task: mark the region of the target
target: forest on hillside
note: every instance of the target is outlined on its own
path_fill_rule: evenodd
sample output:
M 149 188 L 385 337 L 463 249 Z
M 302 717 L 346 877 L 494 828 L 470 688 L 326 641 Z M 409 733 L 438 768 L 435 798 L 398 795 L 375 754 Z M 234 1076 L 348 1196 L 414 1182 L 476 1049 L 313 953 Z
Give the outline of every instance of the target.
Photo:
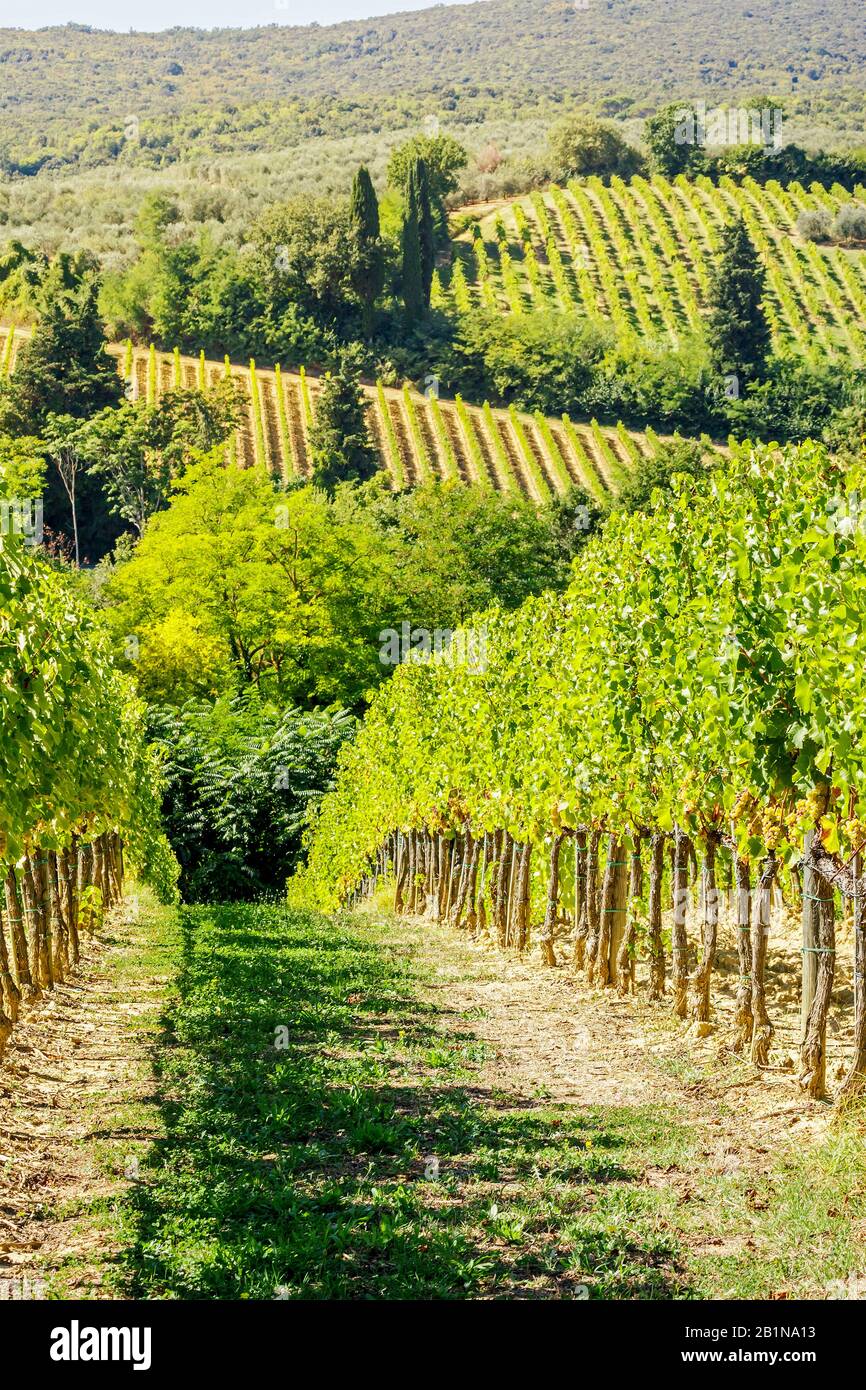
M 858 11 L 844 0 L 826 0 L 817 30 L 809 0 L 771 0 L 757 7 L 744 0 L 720 7 L 711 0 L 692 0 L 682 15 L 663 0 L 589 0 L 586 5 L 560 0 L 480 0 L 473 4 L 440 7 L 324 27 L 275 25 L 249 30 L 171 30 L 161 33 L 109 33 L 74 24 L 35 32 L 0 28 L 0 160 L 9 172 L 88 168 L 116 161 L 153 167 L 194 157 L 285 148 L 316 136 L 336 137 L 404 126 L 429 114 L 458 124 L 529 113 L 567 102 L 590 103 L 601 115 L 640 119 L 672 91 L 710 100 L 758 91 L 790 99 L 802 119 L 856 136 L 862 129 L 862 88 L 866 43 Z

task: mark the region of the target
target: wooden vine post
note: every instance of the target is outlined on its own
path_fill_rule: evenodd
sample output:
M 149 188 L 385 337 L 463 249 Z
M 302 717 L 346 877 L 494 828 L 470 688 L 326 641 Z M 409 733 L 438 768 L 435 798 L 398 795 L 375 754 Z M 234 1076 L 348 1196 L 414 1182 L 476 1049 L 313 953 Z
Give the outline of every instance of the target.
M 809 951 L 817 957 L 817 973 L 813 997 L 807 1018 L 801 1050 L 800 1085 L 811 1098 L 820 1098 L 826 1093 L 826 1026 L 835 973 L 835 896 L 832 884 L 817 872 L 813 877 L 818 921 L 817 944 Z
M 598 886 L 598 855 L 601 838 L 601 830 L 594 827 L 590 836 L 587 857 L 587 932 L 585 952 L 585 970 L 586 978 L 590 983 L 594 979 L 595 967 L 599 947 L 600 925 L 600 908 Z
M 465 894 L 466 928 L 474 935 L 478 927 L 477 892 L 477 885 L 479 869 L 481 862 L 481 845 L 477 837 L 473 836 L 472 839 Z
M 584 963 L 585 949 L 589 926 L 587 896 L 587 836 L 585 830 L 580 829 L 574 832 L 574 961 L 576 968 L 581 969 Z
M 559 866 L 561 847 L 565 837 L 563 831 L 554 835 L 551 841 L 546 906 L 540 941 L 543 962 L 547 966 L 556 966 L 557 961 L 554 949 L 554 936 L 557 914 L 559 887 Z
M 816 991 L 818 968 L 819 923 L 818 878 L 810 859 L 815 837 L 814 831 L 809 829 L 804 838 L 804 851 L 802 867 L 802 967 L 801 981 L 800 1044 L 802 1048 L 808 1028 L 808 1022 Z
M 716 950 L 718 922 L 718 895 L 716 879 L 716 855 L 720 837 L 716 832 L 709 832 L 706 837 L 701 877 L 701 909 L 702 937 L 701 958 L 690 980 L 691 1006 L 691 1017 L 701 1035 L 707 1031 L 710 1018 L 710 985 Z
M 405 835 L 398 831 L 396 854 L 394 908 L 395 915 L 400 915 L 403 911 L 408 875 L 408 858 Z
M 602 988 L 617 982 L 617 961 L 620 947 L 625 931 L 628 862 L 625 858 L 625 843 L 619 836 L 610 835 L 608 843 L 608 853 L 602 889 L 600 932 L 596 968 L 596 981 Z
M 494 832 L 493 841 L 493 862 L 491 866 L 490 886 L 492 927 L 497 943 L 503 950 L 506 946 L 507 924 L 507 898 L 506 894 L 507 872 L 507 835 L 501 828 Z
M 516 944 L 519 952 L 523 952 L 528 944 L 530 897 L 530 876 L 532 844 L 528 838 L 520 850 L 516 883 L 515 926 Z
M 635 979 L 635 946 L 637 926 L 643 889 L 643 867 L 641 851 L 644 835 L 640 832 L 635 839 L 635 846 L 631 853 L 629 861 L 625 926 L 616 958 L 616 982 L 619 995 L 624 996 L 634 989 Z
M 651 839 L 649 879 L 648 920 L 648 932 L 650 960 L 649 998 L 654 1001 L 662 1000 L 665 990 L 665 954 L 662 933 L 662 904 L 665 846 L 665 834 L 656 830 Z
M 752 909 L 751 868 L 749 860 L 737 857 L 736 864 L 736 882 L 737 888 L 736 909 L 737 946 L 739 971 L 735 1005 L 733 1051 L 742 1051 L 751 1042 L 753 1021 L 752 1008 L 752 974 L 751 913 Z
M 687 1013 L 688 959 L 687 917 L 689 897 L 688 875 L 689 863 L 689 839 L 677 826 L 674 837 L 673 888 L 672 975 L 673 1010 L 678 1017 L 685 1018 Z
M 866 895 L 863 890 L 862 875 L 862 856 L 858 853 L 852 861 L 854 922 L 854 1044 L 851 1065 L 840 1089 L 839 1100 L 844 1104 L 848 1104 L 866 1089 Z
M 752 1024 L 751 1058 L 756 1066 L 766 1066 L 769 1061 L 769 1052 L 774 1030 L 768 1014 L 766 1002 L 765 969 L 769 940 L 772 886 L 778 869 L 778 862 L 772 850 L 764 862 L 757 892 L 757 914 L 752 935 Z

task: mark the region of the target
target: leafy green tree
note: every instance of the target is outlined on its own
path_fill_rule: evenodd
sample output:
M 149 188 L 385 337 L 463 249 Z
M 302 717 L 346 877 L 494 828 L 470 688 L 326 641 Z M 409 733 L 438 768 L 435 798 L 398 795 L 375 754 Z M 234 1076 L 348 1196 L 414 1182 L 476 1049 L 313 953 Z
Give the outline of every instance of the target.
M 707 469 L 705 445 L 697 441 L 677 439 L 661 443 L 651 457 L 645 457 L 630 471 L 628 479 L 616 498 L 616 507 L 628 511 L 638 510 L 648 503 L 656 489 L 666 490 L 670 487 L 671 479 L 678 474 L 685 474 L 691 477 L 700 477 Z
M 35 438 L 0 434 L 0 499 L 10 500 L 16 498 L 40 499 L 44 488 L 46 467 L 43 444 Z
M 41 250 L 31 248 L 14 239 L 7 243 L 0 255 L 0 306 L 5 313 L 15 318 L 34 319 L 43 315 L 58 291 L 68 294 L 80 290 L 98 271 L 98 261 L 90 251 L 82 249 L 75 252 L 60 252 L 50 260 Z
M 548 139 L 550 155 L 557 179 L 563 180 L 569 177 L 595 175 L 604 177 L 616 174 L 628 178 L 639 171 L 642 163 L 640 153 L 626 141 L 615 126 L 609 123 L 578 114 L 572 114 L 561 119 L 551 130 Z
M 6 243 L 0 255 L 0 305 L 5 315 L 26 317 L 35 313 L 37 308 L 39 288 L 48 263 L 44 255 L 15 239 Z
M 830 214 L 825 208 L 805 209 L 797 218 L 796 226 L 799 234 L 806 240 L 816 242 L 827 242 L 831 236 L 832 219 Z
M 549 588 L 561 588 L 567 581 L 570 556 L 561 549 L 558 515 L 511 496 L 448 483 L 435 483 L 394 496 L 390 494 L 376 506 L 385 543 L 391 552 L 392 586 L 404 616 L 432 631 L 437 627 L 456 627 L 493 603 L 510 610 L 517 607 L 525 598 Z
M 549 532 L 556 549 L 556 567 L 553 573 L 556 581 L 561 580 L 563 588 L 567 581 L 572 561 L 603 522 L 605 514 L 597 499 L 581 487 L 573 485 L 564 496 L 557 495 L 546 509 L 549 520 Z M 552 579 L 549 587 L 557 589 L 561 585 Z
M 353 259 L 352 284 L 362 308 L 365 333 L 369 336 L 373 325 L 376 301 L 384 286 L 384 252 L 381 239 L 378 202 L 368 170 L 362 165 L 355 175 L 350 202 L 350 221 L 353 239 Z
M 698 172 L 706 163 L 703 149 L 698 142 L 697 117 L 693 104 L 686 102 L 675 102 L 666 105 L 646 120 L 643 134 L 655 170 L 667 176 L 675 176 L 680 173 Z
M 162 194 L 154 193 L 146 196 L 142 203 L 135 221 L 135 231 L 137 240 L 144 250 L 162 250 L 166 243 L 166 234 L 168 227 L 180 220 L 180 212 L 176 202 Z
M 60 256 L 51 265 L 38 288 L 44 309 L 31 339 L 21 348 L 14 373 L 0 396 L 0 427 L 13 435 L 44 438 L 50 462 L 44 496 L 44 524 L 49 538 L 58 536 L 61 549 L 67 542 L 75 559 L 98 557 L 111 545 L 118 529 L 106 524 L 107 510 L 99 480 L 83 478 L 85 463 L 77 448 L 53 448 L 62 442 L 50 422 L 59 416 L 67 422 L 66 434 L 91 414 L 119 403 L 124 392 L 114 359 L 107 353 L 101 319 L 97 306 L 97 286 L 93 275 L 80 276 L 80 267 Z M 86 513 L 86 523 L 82 533 L 78 519 Z
M 71 432 L 59 422 L 52 422 L 51 443 L 74 445 L 92 472 L 102 479 L 110 509 L 140 536 L 150 515 L 166 506 L 172 482 L 194 459 L 224 442 L 240 422 L 241 410 L 236 381 L 224 379 L 209 391 L 177 390 L 165 393 L 154 405 L 144 401 L 124 402 L 119 408 L 103 411 Z
M 710 288 L 707 335 L 712 363 L 719 372 L 733 374 L 744 382 L 760 376 L 771 348 L 771 330 L 763 304 L 766 273 L 748 233 L 744 219 L 740 217 L 723 228 L 719 255 L 713 270 Z
M 408 194 L 410 171 L 417 160 L 423 160 L 427 170 L 430 200 L 438 237 L 447 237 L 447 218 L 445 203 L 447 196 L 458 188 L 458 172 L 468 164 L 468 154 L 464 147 L 451 135 L 422 135 L 418 134 L 391 151 L 387 168 L 387 178 L 389 185 L 397 189 L 406 201 Z
M 832 360 L 816 363 L 810 361 L 769 358 L 761 379 L 750 381 L 738 398 L 725 400 L 729 431 L 738 439 L 800 440 L 825 438 L 839 446 L 847 431 L 846 421 L 854 424 L 863 418 L 862 406 L 866 395 L 866 375 L 863 371 L 845 372 Z M 864 433 L 861 429 L 857 435 L 858 443 Z
M 213 697 L 255 685 L 279 703 L 356 705 L 382 675 L 377 638 L 380 627 L 400 615 L 388 583 L 388 557 L 376 527 L 360 508 L 344 508 L 339 517 L 324 492 L 308 486 L 283 491 L 263 469 L 225 468 L 221 450 L 186 470 L 169 508 L 153 516 L 132 555 L 116 567 L 104 586 L 107 610 L 120 652 L 130 652 L 130 666 L 145 697 L 153 702 L 179 702 L 191 696 Z
M 331 786 L 337 751 L 354 727 L 350 715 L 339 712 L 284 710 L 263 700 L 255 689 L 213 701 L 188 701 L 181 708 L 153 707 L 149 713 L 149 730 L 165 771 L 163 821 L 181 868 L 180 889 L 186 902 L 245 898 L 281 891 L 299 856 L 306 817 L 319 797 Z
M 312 458 L 314 483 L 329 493 L 341 482 L 364 482 L 379 472 L 378 455 L 367 426 L 364 396 L 349 358 L 345 356 L 339 370 L 325 378 L 316 405 L 315 419 L 310 431 L 310 450 Z
M 866 241 L 866 209 L 854 203 L 845 203 L 839 208 L 832 225 L 832 235 L 833 239 L 847 245 L 861 244 Z
M 226 469 L 218 455 L 191 466 L 179 482 L 169 508 L 152 516 L 136 549 L 111 569 L 102 590 L 118 649 L 128 655 L 141 692 L 150 702 L 179 704 L 192 697 L 212 699 L 253 685 L 276 703 L 308 706 L 336 702 L 355 709 L 391 670 L 380 659 L 382 629 L 450 628 L 494 604 L 511 610 L 531 594 L 566 583 L 569 568 L 550 515 L 519 498 L 448 484 L 434 484 L 403 494 L 393 494 L 382 477 L 359 487 L 337 488 L 333 498 L 311 485 L 282 490 L 262 469 Z
M 259 218 L 252 231 L 250 271 L 262 300 L 264 320 L 273 330 L 284 315 L 294 313 L 307 317 L 320 327 L 342 329 L 355 313 L 356 297 L 353 281 L 354 257 L 346 251 L 354 244 L 349 205 L 343 200 L 303 196 L 271 207 Z
M 246 258 L 227 245 L 218 245 L 207 229 L 179 240 L 168 233 L 180 217 L 177 207 L 165 197 L 155 196 L 146 199 L 136 222 L 136 235 L 141 249 L 139 257 L 126 270 L 105 275 L 100 296 L 100 308 L 113 337 L 151 338 L 168 348 L 179 346 L 197 353 L 200 348 L 217 352 L 251 352 L 250 325 L 256 334 L 264 305 L 254 274 L 250 274 Z
M 450 384 L 477 399 L 513 401 L 522 409 L 550 414 L 587 409 L 582 403 L 592 381 L 593 368 L 602 360 L 609 341 L 580 315 L 540 311 L 512 316 L 479 311 L 461 319 L 459 331 L 449 355 L 442 360 L 441 376 Z

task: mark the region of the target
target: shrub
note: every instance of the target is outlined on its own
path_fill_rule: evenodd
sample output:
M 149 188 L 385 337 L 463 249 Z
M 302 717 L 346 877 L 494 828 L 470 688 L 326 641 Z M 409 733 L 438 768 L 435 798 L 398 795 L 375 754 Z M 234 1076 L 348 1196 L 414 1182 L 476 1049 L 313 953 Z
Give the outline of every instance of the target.
M 330 786 L 338 749 L 354 727 L 351 717 L 341 712 L 302 712 L 296 709 L 280 710 L 252 693 L 213 702 L 191 701 L 179 709 L 150 707 L 151 733 L 163 759 L 166 777 L 163 812 L 167 833 L 180 866 L 180 889 L 186 901 L 248 898 L 279 890 L 296 863 L 301 847 L 301 836 L 311 804 Z M 173 869 L 162 873 L 162 891 L 174 894 Z
M 616 506 L 629 511 L 637 510 L 647 505 L 656 489 L 667 490 L 673 475 L 686 473 L 690 476 L 698 476 L 705 471 L 706 446 L 700 442 L 676 438 L 661 444 L 652 457 L 643 457 L 633 470 L 617 497 Z
M 814 242 L 824 242 L 829 240 L 831 236 L 831 219 L 829 213 L 822 209 L 802 211 L 797 220 L 797 230 L 804 239 Z
M 843 205 L 837 214 L 832 226 L 832 235 L 835 240 L 848 244 L 866 241 L 866 207 L 852 203 Z
M 643 162 L 640 153 L 629 144 L 614 125 L 577 114 L 572 114 L 559 121 L 550 132 L 548 141 L 551 161 L 560 179 L 576 176 L 596 175 L 605 178 L 617 174 L 625 178 L 641 170 Z

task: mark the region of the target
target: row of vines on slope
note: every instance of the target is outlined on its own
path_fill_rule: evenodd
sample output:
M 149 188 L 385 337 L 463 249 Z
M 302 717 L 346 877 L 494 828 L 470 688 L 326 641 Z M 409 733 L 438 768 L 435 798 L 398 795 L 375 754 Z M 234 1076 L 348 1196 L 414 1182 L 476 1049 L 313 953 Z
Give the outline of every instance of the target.
M 106 636 L 77 594 L 71 576 L 25 546 L 16 535 L 0 535 L 0 879 L 0 1053 L 4 1048 L 22 1007 L 63 981 L 79 960 L 80 930 L 92 928 L 121 893 L 125 863 L 167 896 L 173 893 L 177 866 L 160 828 L 159 813 L 160 773 L 144 738 L 143 709 L 127 677 L 115 669 Z
M 423 395 L 406 385 L 399 391 L 379 383 L 366 387 L 368 425 L 383 468 L 397 489 L 436 478 L 480 485 L 545 501 L 575 484 L 606 500 L 617 491 L 616 483 L 630 472 L 636 459 L 654 457 L 659 443 L 643 433 L 589 423 L 555 420 L 467 404 L 458 396 L 454 401 Z M 260 464 L 282 478 L 310 475 L 309 431 L 313 423 L 320 383 L 305 373 L 271 372 L 260 368 L 211 363 L 133 348 L 130 344 L 120 351 L 121 369 L 132 396 L 152 400 L 179 384 L 190 389 L 228 374 L 238 383 L 249 414 L 234 443 L 234 455 L 242 465 Z M 518 463 L 515 469 L 488 464 L 485 456 L 494 458 L 516 456 Z M 527 462 L 521 438 L 529 439 L 541 465 Z M 615 478 L 609 466 L 611 455 L 618 465 Z
M 767 303 L 776 350 L 795 350 L 813 360 L 838 353 L 862 362 L 866 348 L 866 255 L 836 246 L 818 247 L 798 235 L 799 215 L 821 209 L 834 217 L 843 206 L 866 199 L 866 190 L 858 187 L 855 199 L 841 187 L 804 189 L 800 183 L 759 185 L 749 177 L 738 183 L 724 177 L 717 186 L 705 177 L 667 179 L 658 174 L 650 180 L 613 178 L 608 188 L 597 176 L 518 199 L 473 224 L 469 240 L 462 240 L 449 280 L 435 284 L 437 303 L 463 314 L 480 307 L 516 313 L 543 306 L 581 312 L 598 325 L 610 321 L 625 342 L 641 337 L 675 344 L 700 329 L 712 262 L 723 224 L 741 214 L 767 271 Z
M 858 735 L 866 719 L 866 532 L 858 508 L 866 462 L 842 466 L 816 444 L 796 449 L 741 449 L 704 484 L 680 476 L 673 494 L 645 513 L 612 516 L 579 556 L 568 593 L 531 600 L 515 614 L 481 614 L 474 632 L 432 660 L 407 662 L 375 696 L 356 743 L 343 750 L 338 781 L 308 832 L 309 861 L 290 883 L 290 897 L 330 909 L 356 901 L 389 868 L 396 878 L 396 910 L 430 909 L 472 929 L 486 918 L 499 945 L 526 946 L 533 921 L 532 866 L 542 859 L 544 893 L 539 938 L 542 960 L 555 963 L 563 849 L 574 868 L 574 958 L 595 985 L 634 990 L 635 960 L 645 950 L 650 997 L 658 999 L 670 988 L 676 1015 L 706 1031 L 713 1008 L 720 888 L 736 889 L 738 974 L 733 1046 L 766 1067 L 775 1035 L 765 992 L 773 884 L 802 904 L 804 943 L 801 1085 L 812 1096 L 825 1091 L 828 1012 L 836 968 L 837 903 L 853 905 L 855 988 L 854 1054 L 840 1093 L 850 1097 L 866 1078 L 866 895 L 862 891 L 861 856 L 866 840 L 866 747 Z M 688 939 L 689 865 L 700 866 L 699 940 Z M 674 912 L 663 929 L 663 878 L 669 853 Z
M 558 420 L 467 404 L 458 396 L 455 401 L 426 396 L 407 387 L 400 391 L 378 384 L 366 387 L 368 427 L 384 470 L 397 490 L 434 478 L 471 483 L 544 501 L 575 484 L 605 505 L 641 459 L 653 459 L 663 441 L 651 432 L 629 431 L 622 423 L 614 428 L 593 422 L 573 422 L 566 414 Z M 221 363 L 140 347 L 128 343 L 111 347 L 130 398 L 154 402 L 168 391 L 206 389 L 228 375 L 238 384 L 243 409 L 241 425 L 229 445 L 228 457 L 242 466 L 262 465 L 278 478 L 308 477 L 311 471 L 309 433 L 314 420 L 320 381 L 305 374 L 261 369 L 252 361 L 247 368 L 226 360 Z M 26 338 L 26 332 L 0 329 L 0 378 L 13 370 L 18 347 Z

